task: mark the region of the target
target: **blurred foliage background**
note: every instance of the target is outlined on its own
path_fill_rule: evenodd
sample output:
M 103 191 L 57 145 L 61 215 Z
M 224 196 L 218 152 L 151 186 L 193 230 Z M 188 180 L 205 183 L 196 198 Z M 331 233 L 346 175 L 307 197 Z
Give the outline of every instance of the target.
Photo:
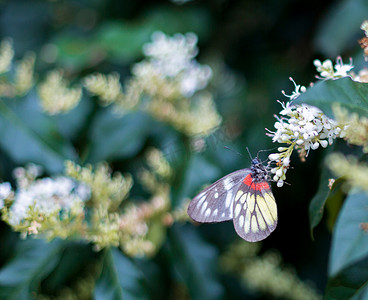
M 142 167 L 146 165 L 146 153 L 153 147 L 159 149 L 171 167 L 170 205 L 173 210 L 179 208 L 205 185 L 237 169 L 248 167 L 251 162 L 245 147 L 254 155 L 260 150 L 274 147 L 270 138 L 265 135 L 265 128 L 273 128 L 274 116 L 280 109 L 277 99 L 282 99 L 281 90 L 292 91 L 291 76 L 300 84 L 308 85 L 315 77 L 314 59 L 334 58 L 340 54 L 346 60 L 352 56 L 356 66 L 363 64 L 364 60 L 357 41 L 362 35 L 359 26 L 368 14 L 368 3 L 364 0 L 322 1 L 269 0 L 263 1 L 252 0 L 234 1 L 223 0 L 201 1 L 77 1 L 18 1 L 0 2 L 0 30 L 2 38 L 12 38 L 16 60 L 23 58 L 30 51 L 36 54 L 36 84 L 45 79 L 48 71 L 59 68 L 72 84 L 80 84 L 83 78 L 96 72 L 105 74 L 116 72 L 123 84 L 131 75 L 132 65 L 144 59 L 142 46 L 151 40 L 152 32 L 159 31 L 169 34 L 193 32 L 198 36 L 199 62 L 212 67 L 212 78 L 208 86 L 223 121 L 218 130 L 197 141 L 204 143 L 201 152 L 193 148 L 193 141 L 174 127 L 156 120 L 145 113 L 134 113 L 115 119 L 108 107 L 100 106 L 97 99 L 85 90 L 77 107 L 65 114 L 46 117 L 39 107 L 39 97 L 35 88 L 22 98 L 10 101 L 9 105 L 19 118 L 15 123 L 9 122 L 8 115 L 1 107 L 0 132 L 0 178 L 13 183 L 12 170 L 29 162 L 40 164 L 49 176 L 60 174 L 67 158 L 80 164 L 107 162 L 113 171 L 132 174 L 135 183 Z M 279 212 L 279 225 L 273 234 L 255 247 L 236 236 L 231 222 L 198 226 L 189 222 L 177 222 L 162 230 L 158 250 L 149 257 L 128 256 L 116 248 L 97 252 L 87 243 L 56 240 L 48 243 L 32 238 L 23 241 L 5 223 L 1 223 L 0 280 L 0 299 L 267 299 L 271 298 L 308 299 L 322 295 L 327 283 L 327 265 L 331 239 L 330 216 L 326 215 L 311 237 L 308 212 L 309 203 L 317 190 L 321 172 L 325 167 L 321 162 L 327 151 L 320 149 L 310 154 L 305 164 L 294 157 L 294 169 L 289 171 L 288 186 L 273 189 Z M 284 273 L 289 290 L 309 290 L 300 297 L 274 291 L 266 284 L 264 288 L 259 282 L 277 280 Z M 263 277 L 252 283 L 256 270 L 247 275 L 246 264 L 262 270 L 268 263 L 275 268 L 275 276 Z M 132 203 L 147 198 L 147 191 L 136 183 L 130 193 Z M 241 156 L 227 150 L 224 145 L 245 154 Z M 264 160 L 268 154 L 260 153 Z

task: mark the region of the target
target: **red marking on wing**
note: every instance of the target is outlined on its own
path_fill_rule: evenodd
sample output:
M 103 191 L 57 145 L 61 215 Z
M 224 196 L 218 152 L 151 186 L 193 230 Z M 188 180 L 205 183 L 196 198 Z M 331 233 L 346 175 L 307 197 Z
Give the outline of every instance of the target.
M 269 184 L 265 181 L 258 183 L 254 183 L 251 174 L 249 174 L 244 178 L 243 183 L 248 186 L 252 189 L 258 191 L 260 191 L 264 189 L 270 189 L 270 188 Z

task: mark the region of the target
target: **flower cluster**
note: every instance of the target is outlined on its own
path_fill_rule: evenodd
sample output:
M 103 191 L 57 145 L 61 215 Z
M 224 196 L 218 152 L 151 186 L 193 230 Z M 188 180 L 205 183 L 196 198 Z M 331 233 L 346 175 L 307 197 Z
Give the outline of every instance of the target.
M 279 101 L 283 108 L 280 112 L 280 116 L 276 116 L 277 121 L 274 125 L 276 131 L 268 131 L 267 135 L 272 137 L 272 141 L 283 144 L 287 144 L 287 147 L 278 147 L 278 153 L 269 154 L 269 160 L 276 163 L 276 166 L 270 170 L 274 175 L 273 180 L 277 182 L 278 187 L 282 187 L 286 178 L 286 173 L 290 165 L 290 158 L 294 149 L 298 150 L 301 158 L 305 159 L 311 149 L 314 150 L 320 146 L 324 148 L 333 143 L 334 139 L 341 136 L 343 132 L 343 126 L 339 124 L 334 120 L 327 117 L 322 111 L 315 107 L 303 104 L 301 105 L 293 105 L 292 100 L 296 99 L 306 88 L 297 86 L 294 81 L 295 89 L 291 96 L 288 96 L 291 100 L 285 104 Z
M 16 230 L 22 232 L 24 236 L 27 235 L 43 233 L 48 238 L 53 238 L 57 236 L 65 237 L 65 233 L 63 226 L 67 226 L 69 231 L 73 231 L 72 226 L 79 222 L 74 222 L 84 217 L 84 202 L 88 200 L 90 196 L 90 190 L 88 186 L 77 182 L 68 177 L 62 176 L 52 178 L 48 177 L 40 179 L 36 179 L 38 172 L 36 167 L 31 165 L 25 169 L 20 168 L 15 169 L 14 174 L 16 178 L 18 189 L 13 192 L 9 183 L 2 183 L 0 186 L 1 194 L 0 196 L 3 203 L 3 219 L 11 225 Z M 49 227 L 52 223 L 52 228 Z
M 123 96 L 122 92 L 122 88 L 119 80 L 119 76 L 116 72 L 108 75 L 98 74 L 86 77 L 84 80 L 84 85 L 90 92 L 99 97 L 103 105 L 108 105 L 116 101 Z
M 30 90 L 34 83 L 34 68 L 36 56 L 32 53 L 30 53 L 24 57 L 18 64 L 15 71 L 15 88 L 17 95 L 21 95 L 25 94 Z
M 61 71 L 51 71 L 47 76 L 44 82 L 40 83 L 38 90 L 41 101 L 41 105 L 44 111 L 49 114 L 53 115 L 67 112 L 74 108 L 79 102 L 81 98 L 82 92 L 81 87 L 74 87 L 70 88 L 67 80 L 63 78 L 63 75 Z
M 336 119 L 339 124 L 347 124 L 344 127 L 344 134 L 339 136 L 344 139 L 350 144 L 364 147 L 362 148 L 363 152 L 368 153 L 368 118 L 364 116 L 360 116 L 356 113 L 350 113 L 345 109 L 337 105 L 336 104 L 333 108 L 334 115 Z
M 194 59 L 198 52 L 196 45 L 198 40 L 197 36 L 193 33 L 187 33 L 186 35 L 176 34 L 172 37 L 167 36 L 161 32 L 155 32 L 152 36 L 152 42 L 144 45 L 143 51 L 148 59 L 141 63 L 136 64 L 133 69 L 133 73 L 139 77 L 145 75 L 145 68 L 148 66 L 152 66 L 155 73 L 165 78 L 175 78 L 178 82 L 181 93 L 186 97 L 191 97 L 196 91 L 206 87 L 211 76 L 212 71 L 210 67 L 205 65 L 201 65 Z
M 355 157 L 351 156 L 346 157 L 342 154 L 336 153 L 332 153 L 334 154 L 329 155 L 327 159 L 328 165 L 331 170 L 336 177 L 343 177 L 346 183 L 351 187 L 356 187 L 365 191 L 368 191 L 368 164 L 364 163 L 358 161 Z
M 317 59 L 313 62 L 317 70 L 320 74 L 319 76 L 315 76 L 319 79 L 337 79 L 350 76 L 349 72 L 354 68 L 351 58 L 349 64 L 344 64 L 341 57 L 336 58 L 336 62 L 335 66 L 330 59 L 328 59 L 323 62 Z
M 146 44 L 142 47 L 146 58 L 132 67 L 132 76 L 125 84 L 123 88 L 119 82 L 119 77 L 115 74 L 106 75 L 96 74 L 86 77 L 83 84 L 90 93 L 99 97 L 103 105 L 114 104 L 116 111 L 123 114 L 138 109 L 147 112 L 155 118 L 172 126 L 189 136 L 205 136 L 211 133 L 221 122 L 221 118 L 215 107 L 212 94 L 207 91 L 203 91 L 207 86 L 212 74 L 210 66 L 199 64 L 195 58 L 198 53 L 197 42 L 197 37 L 194 33 L 176 34 L 171 37 L 161 32 L 155 32 L 152 36 L 152 42 Z
M 11 40 L 6 39 L 1 42 L 0 47 L 0 74 L 4 75 L 0 78 L 0 97 L 13 98 L 17 96 L 22 96 L 28 92 L 32 87 L 34 83 L 34 73 L 35 55 L 31 53 L 26 54 L 23 59 L 18 62 L 14 63 L 13 59 L 14 55 L 14 52 Z
M 286 144 L 286 146 L 278 148 L 278 153 L 269 154 L 269 160 L 276 163 L 276 166 L 270 170 L 274 174 L 273 180 L 277 182 L 277 186 L 283 186 L 290 163 L 290 157 L 294 149 L 297 149 L 303 161 L 311 149 L 314 150 L 321 146 L 324 148 L 333 143 L 334 139 L 339 138 L 344 138 L 351 144 L 362 146 L 364 152 L 368 152 L 368 141 L 367 137 L 368 129 L 368 119 L 354 114 L 349 114 L 348 111 L 338 106 L 332 107 L 336 120 L 330 119 L 318 108 L 307 105 L 294 105 L 292 101 L 296 99 L 306 88 L 298 85 L 293 81 L 295 86 L 295 91 L 289 96 L 282 92 L 285 96 L 291 99 L 286 104 L 279 101 L 283 108 L 280 113 L 280 116 L 276 116 L 277 120 L 274 132 L 267 129 L 267 135 L 271 136 L 273 141 L 279 143 Z M 349 77 L 353 80 L 359 82 L 368 82 L 368 69 L 364 68 L 356 74 L 351 71 L 354 67 L 350 58 L 350 64 L 344 64 L 340 56 L 338 57 L 334 66 L 330 59 L 323 62 L 317 59 L 313 61 L 319 73 L 318 79 L 333 80 L 344 77 Z M 364 21 L 360 28 L 364 31 L 366 36 L 359 41 L 364 51 L 366 58 L 368 53 L 368 21 Z
M 147 168 L 142 169 L 139 178 L 142 185 L 150 195 L 149 199 L 136 203 L 131 200 L 126 206 L 122 202 L 127 199 L 133 182 L 129 174 L 123 175 L 117 172 L 112 174 L 107 164 L 103 163 L 93 167 L 89 165 L 82 167 L 70 161 L 66 162 L 65 175 L 39 178 L 42 174 L 42 169 L 38 166 L 31 164 L 24 168 L 20 167 L 13 170 L 17 188 L 13 190 L 9 182 L 0 183 L 0 207 L 3 220 L 24 237 L 31 235 L 45 238 L 49 240 L 56 238 L 69 239 L 77 239 L 92 243 L 93 247 L 97 251 L 110 246 L 120 247 L 125 253 L 131 256 L 153 255 L 164 241 L 164 230 L 175 221 L 185 221 L 187 216 L 185 207 L 179 207 L 176 211 L 170 212 L 170 186 L 168 182 L 171 178 L 172 170 L 169 164 L 160 151 L 152 148 L 147 154 Z

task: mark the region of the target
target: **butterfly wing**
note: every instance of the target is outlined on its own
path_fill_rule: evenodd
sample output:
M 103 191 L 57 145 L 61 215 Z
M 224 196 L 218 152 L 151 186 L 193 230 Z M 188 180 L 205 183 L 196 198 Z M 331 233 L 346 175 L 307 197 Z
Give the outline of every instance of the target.
M 193 199 L 190 203 L 188 209 L 188 215 L 195 221 L 203 223 L 209 223 L 226 221 L 233 218 L 233 201 L 237 190 L 245 177 L 250 173 L 250 169 L 242 169 L 231 173 L 220 179 L 205 189 L 195 197 Z
M 248 180 L 248 185 L 245 179 L 239 186 L 234 199 L 233 210 L 233 221 L 235 229 L 238 235 L 245 240 L 252 242 L 263 240 L 277 227 L 277 208 L 275 200 L 270 187 L 267 182 L 255 184 Z

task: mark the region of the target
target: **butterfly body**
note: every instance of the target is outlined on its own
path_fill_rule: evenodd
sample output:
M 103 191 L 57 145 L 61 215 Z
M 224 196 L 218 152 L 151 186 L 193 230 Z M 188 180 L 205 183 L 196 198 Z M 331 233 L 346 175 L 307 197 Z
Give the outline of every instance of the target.
M 202 223 L 212 223 L 233 220 L 235 230 L 239 236 L 248 241 L 255 242 L 265 239 L 277 226 L 277 210 L 276 203 L 269 184 L 270 178 L 266 167 L 261 164 L 258 158 L 253 159 L 251 168 L 242 169 L 229 174 L 215 182 L 193 198 L 188 208 L 188 215 L 195 221 Z

